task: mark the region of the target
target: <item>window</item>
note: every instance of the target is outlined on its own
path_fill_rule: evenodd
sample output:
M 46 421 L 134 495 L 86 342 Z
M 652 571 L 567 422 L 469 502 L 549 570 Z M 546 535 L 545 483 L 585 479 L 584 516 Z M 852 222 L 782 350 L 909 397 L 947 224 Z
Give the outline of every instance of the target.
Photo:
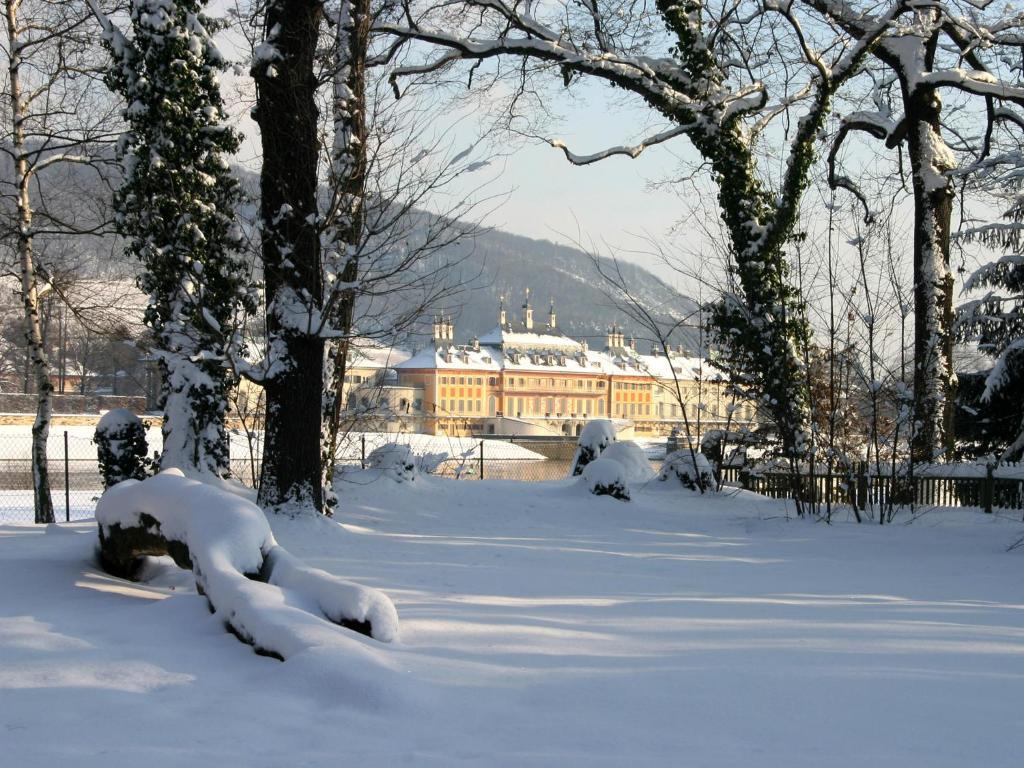
M 496 377 L 489 377 L 488 380 L 488 385 L 494 387 L 492 386 L 497 386 L 497 381 Z
M 597 412 L 599 416 L 604 416 L 605 405 L 603 400 L 598 400 Z
M 478 386 L 482 385 L 482 379 L 481 377 L 477 377 L 476 380 L 476 385 Z
M 458 410 L 460 413 L 464 412 L 465 408 L 464 407 L 464 401 L 459 399 L 458 404 Z
M 597 382 L 597 388 L 600 389 L 605 389 L 606 383 L 606 382 L 602 380 Z
M 447 376 L 442 376 L 440 380 L 441 384 L 446 384 L 448 383 Z
M 589 391 L 593 389 L 593 380 L 588 379 L 586 382 L 586 387 Z
M 458 382 L 458 384 L 463 385 L 465 384 L 465 377 L 459 377 Z
M 518 380 L 518 386 L 520 387 L 524 387 L 525 385 L 525 379 L 520 377 Z

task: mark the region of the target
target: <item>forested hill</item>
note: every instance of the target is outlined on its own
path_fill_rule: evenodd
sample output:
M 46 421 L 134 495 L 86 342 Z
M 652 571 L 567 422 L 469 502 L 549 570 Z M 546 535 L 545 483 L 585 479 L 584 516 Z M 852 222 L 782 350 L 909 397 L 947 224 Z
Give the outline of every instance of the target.
M 486 331 L 497 325 L 499 297 L 504 295 L 511 318 L 519 319 L 526 287 L 531 289 L 535 321 L 546 324 L 550 301 L 554 300 L 558 325 L 564 332 L 581 339 L 586 338 L 592 347 L 602 345 L 608 327 L 613 321 L 640 338 L 649 337 L 615 306 L 615 301 L 606 294 L 606 286 L 591 256 L 578 249 L 494 230 L 478 234 L 472 252 L 459 268 L 464 275 L 481 274 L 471 283 L 476 287 L 461 294 L 457 300 L 463 305 L 456 310 L 456 334 L 460 340 Z M 645 269 L 626 262 L 620 262 L 618 267 L 633 293 L 643 305 L 652 308 L 671 308 L 676 313 L 687 314 L 697 307 L 693 300 L 675 291 Z M 681 336 L 673 341 L 695 349 L 697 337 L 694 331 L 686 338 Z M 606 273 L 612 264 L 606 261 Z
M 585 339 L 594 347 L 603 346 L 608 326 L 616 322 L 628 336 L 636 334 L 642 351 L 648 352 L 650 336 L 628 318 L 605 293 L 606 286 L 591 256 L 578 249 L 495 230 L 484 230 L 432 255 L 433 267 L 446 262 L 456 265 L 446 280 L 462 289 L 434 311 L 454 315 L 457 340 L 464 342 L 493 328 L 498 320 L 499 296 L 504 295 L 511 318 L 519 319 L 526 287 L 531 289 L 536 323 L 546 324 L 549 305 L 554 300 L 560 329 L 576 338 Z M 57 270 L 66 269 L 90 278 L 122 278 L 132 275 L 136 265 L 124 263 L 121 243 L 114 236 L 78 238 L 70 249 L 57 238 L 38 238 L 37 246 Z M 92 170 L 72 165 L 44 172 L 46 187 L 66 194 L 51 194 L 48 201 L 64 219 L 91 223 L 102 218 L 101 212 L 117 179 L 105 182 Z M 632 293 L 648 308 L 684 315 L 695 310 L 695 301 L 678 293 L 643 268 L 621 261 L 619 267 Z M 699 345 L 695 329 L 673 337 L 672 341 L 695 351 Z M 250 171 L 238 169 L 242 182 L 252 195 L 258 194 L 258 177 Z M 0 216 L 10 217 L 9 200 L 0 199 Z M 0 170 L 9 170 L 9 162 L 0 154 Z M 242 218 L 256 214 L 250 202 Z M 428 334 L 430 317 L 423 323 Z M 606 271 L 613 269 L 609 260 Z

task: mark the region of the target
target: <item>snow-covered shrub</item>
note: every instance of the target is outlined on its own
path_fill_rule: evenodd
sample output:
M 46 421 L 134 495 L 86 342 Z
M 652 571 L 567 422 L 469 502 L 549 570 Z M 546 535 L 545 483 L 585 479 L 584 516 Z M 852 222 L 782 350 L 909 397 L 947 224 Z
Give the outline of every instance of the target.
M 409 446 L 395 443 L 390 443 L 375 448 L 367 457 L 366 461 L 368 468 L 381 470 L 382 474 L 398 482 L 415 480 L 418 474 L 417 458 Z
M 588 422 L 584 427 L 578 439 L 577 448 L 573 458 L 571 476 L 579 476 L 588 464 L 600 456 L 605 449 L 616 440 L 614 426 L 611 421 L 601 419 Z
M 699 490 L 702 486 L 705 491 L 715 489 L 715 481 L 712 466 L 705 456 L 701 453 L 691 454 L 690 450 L 681 450 L 670 453 L 666 458 L 659 475 L 659 480 L 665 481 L 671 478 L 677 479 L 683 486 L 692 490 Z
M 589 463 L 584 467 L 582 473 L 583 479 L 589 491 L 595 495 L 609 495 L 617 499 L 626 501 L 630 500 L 626 469 L 618 461 L 600 456 Z
M 130 479 L 142 480 L 150 475 L 155 461 L 148 457 L 148 445 L 143 423 L 134 413 L 126 409 L 112 409 L 102 416 L 97 425 L 93 440 L 97 447 L 98 462 L 105 489 L 125 480 Z
M 655 474 L 643 449 L 632 441 L 618 441 L 611 444 L 601 453 L 601 457 L 616 461 L 622 465 L 628 483 L 642 483 L 651 480 Z

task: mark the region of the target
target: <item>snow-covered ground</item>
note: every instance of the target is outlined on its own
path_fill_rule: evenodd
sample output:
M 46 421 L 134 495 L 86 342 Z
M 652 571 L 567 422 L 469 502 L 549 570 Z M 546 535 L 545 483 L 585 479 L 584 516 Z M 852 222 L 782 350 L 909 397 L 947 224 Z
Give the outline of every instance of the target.
M 927 512 L 910 525 L 858 526 L 842 518 L 832 525 L 788 518 L 785 504 L 749 495 L 711 498 L 652 482 L 627 503 L 584 493 L 575 481 L 528 484 L 421 477 L 412 483 L 351 482 L 335 524 L 322 520 L 272 519 L 275 537 L 294 554 L 328 571 L 385 590 L 397 604 L 402 628 L 398 643 L 385 645 L 353 635 L 366 651 L 364 665 L 305 654 L 285 663 L 255 655 L 212 619 L 186 572 L 159 565 L 150 584 L 130 584 L 105 576 L 92 561 L 95 525 L 0 526 L 0 718 L 4 766 L 399 766 L 880 766 L 1017 768 L 1024 748 L 1024 549 L 1005 551 L 1024 531 L 1020 521 L 967 510 Z
M 361 450 L 361 438 L 365 437 L 367 454 L 375 447 L 389 443 L 408 445 L 418 454 L 442 454 L 450 458 L 459 458 L 466 455 L 474 456 L 478 454 L 480 439 L 464 438 L 411 433 L 352 433 L 347 435 L 339 448 L 338 459 L 359 460 Z M 68 456 L 73 461 L 96 460 L 96 445 L 92 442 L 94 426 L 65 426 L 57 425 L 52 427 L 47 446 L 48 457 L 53 461 L 64 460 L 63 432 L 68 431 Z M 2 458 L 30 460 L 31 455 L 31 427 L 27 425 L 0 425 L 0 445 Z M 520 444 L 499 440 L 485 440 L 485 454 L 487 458 L 533 460 L 544 458 Z M 232 460 L 247 460 L 250 456 L 250 448 L 245 434 L 233 430 L 229 434 Z M 150 451 L 160 451 L 162 444 L 162 436 L 159 427 L 147 429 L 146 436 Z M 258 438 L 252 447 L 258 459 L 262 446 Z

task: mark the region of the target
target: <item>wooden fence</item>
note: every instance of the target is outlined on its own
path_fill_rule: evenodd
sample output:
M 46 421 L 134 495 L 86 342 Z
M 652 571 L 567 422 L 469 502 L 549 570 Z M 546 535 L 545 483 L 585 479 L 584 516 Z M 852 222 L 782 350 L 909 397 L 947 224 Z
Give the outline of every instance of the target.
M 849 504 L 861 510 L 892 505 L 979 507 L 990 513 L 995 509 L 1024 510 L 1024 479 L 996 477 L 991 466 L 982 477 L 921 475 L 896 477 L 871 474 L 864 463 L 856 471 L 846 474 L 801 474 L 798 481 L 801 500 L 823 504 Z M 737 467 L 724 467 L 722 471 L 723 481 L 772 498 L 794 498 L 797 484 L 791 474 L 777 471 L 757 472 Z

